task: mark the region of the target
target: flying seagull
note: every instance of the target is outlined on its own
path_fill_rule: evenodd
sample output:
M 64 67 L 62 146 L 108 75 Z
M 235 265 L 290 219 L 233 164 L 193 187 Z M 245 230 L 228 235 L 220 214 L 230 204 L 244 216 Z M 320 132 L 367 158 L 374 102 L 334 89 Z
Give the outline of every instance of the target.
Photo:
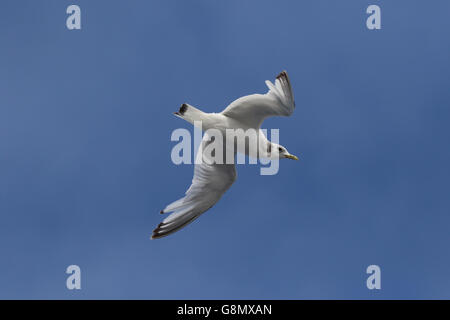
M 183 104 L 175 115 L 195 125 L 201 124 L 203 130 L 214 129 L 224 132 L 228 129 L 254 129 L 257 133 L 257 141 L 253 141 L 257 146 L 257 154 L 253 154 L 247 144 L 244 150 L 236 150 L 251 156 L 259 158 L 277 159 L 284 158 L 299 160 L 296 156 L 289 153 L 285 147 L 269 141 L 260 129 L 262 123 L 265 118 L 272 116 L 290 116 L 294 111 L 295 103 L 289 78 L 287 72 L 283 71 L 276 77 L 275 84 L 266 81 L 269 91 L 265 94 L 254 94 L 242 97 L 234 101 L 220 113 L 206 113 L 188 104 Z M 235 164 L 222 161 L 222 163 L 203 161 L 196 161 L 192 183 L 184 197 L 170 204 L 159 213 L 172 213 L 159 224 L 152 234 L 152 239 L 161 238 L 177 231 L 189 224 L 218 202 L 221 197 L 230 187 L 234 182 L 236 178 Z M 206 132 L 199 150 L 206 150 L 205 147 L 212 141 Z M 205 156 L 203 151 L 197 153 L 197 158 Z

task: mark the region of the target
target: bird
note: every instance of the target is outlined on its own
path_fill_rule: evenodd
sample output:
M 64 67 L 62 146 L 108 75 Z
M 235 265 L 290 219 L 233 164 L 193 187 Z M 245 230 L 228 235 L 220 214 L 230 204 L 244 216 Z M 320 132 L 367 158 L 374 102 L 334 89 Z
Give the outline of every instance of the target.
M 297 156 L 290 154 L 285 147 L 268 140 L 261 129 L 261 125 L 266 118 L 274 116 L 291 116 L 295 108 L 295 103 L 292 88 L 287 72 L 283 71 L 278 74 L 273 84 L 269 79 L 265 82 L 269 90 L 264 94 L 253 94 L 241 97 L 231 103 L 221 113 L 207 113 L 186 103 L 182 104 L 178 111 L 174 115 L 198 127 L 200 124 L 205 133 L 197 153 L 192 182 L 184 197 L 173 202 L 160 211 L 161 214 L 170 213 L 152 232 L 151 239 L 158 239 L 176 232 L 192 222 L 218 202 L 222 196 L 231 186 L 237 177 L 235 164 L 222 161 L 205 161 L 211 160 L 211 156 L 205 156 L 207 147 L 214 141 L 207 130 L 214 129 L 222 133 L 229 129 L 255 130 L 257 139 L 250 142 L 250 138 L 243 148 L 234 150 L 233 159 L 237 151 L 255 158 L 277 159 L 286 158 L 294 160 L 298 160 Z M 217 141 L 224 144 L 222 146 L 225 154 L 229 146 L 228 142 Z M 256 144 L 257 148 L 248 148 L 251 143 Z M 234 139 L 232 143 L 234 147 L 236 143 Z

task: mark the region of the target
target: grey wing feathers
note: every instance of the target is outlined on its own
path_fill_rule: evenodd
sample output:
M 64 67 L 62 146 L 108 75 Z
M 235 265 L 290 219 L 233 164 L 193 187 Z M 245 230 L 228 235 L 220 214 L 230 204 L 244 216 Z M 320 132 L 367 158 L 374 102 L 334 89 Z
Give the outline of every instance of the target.
M 295 104 L 292 89 L 288 75 L 286 71 L 283 71 L 277 76 L 274 84 L 267 80 L 266 84 L 270 90 L 265 94 L 254 94 L 242 97 L 231 103 L 222 113 L 224 115 L 238 120 L 245 123 L 254 128 L 259 128 L 264 119 L 271 116 L 290 116 L 293 112 L 295 108 Z
M 292 114 L 295 108 L 295 103 L 293 95 L 292 89 L 288 75 L 286 71 L 282 71 L 276 78 L 275 83 L 275 87 L 271 82 L 266 79 L 266 84 L 270 89 L 268 93 L 270 95 L 274 95 L 275 99 L 279 100 L 283 107 L 280 111 L 282 115 L 289 116 Z
M 191 184 L 184 197 L 168 205 L 161 213 L 167 213 L 172 212 L 167 218 L 162 221 L 152 233 L 152 239 L 161 238 L 179 230 L 193 221 L 219 201 L 222 195 L 226 192 L 236 179 L 236 172 L 234 164 L 219 164 L 203 162 L 195 164 L 194 176 Z M 205 135 L 202 144 L 209 138 Z

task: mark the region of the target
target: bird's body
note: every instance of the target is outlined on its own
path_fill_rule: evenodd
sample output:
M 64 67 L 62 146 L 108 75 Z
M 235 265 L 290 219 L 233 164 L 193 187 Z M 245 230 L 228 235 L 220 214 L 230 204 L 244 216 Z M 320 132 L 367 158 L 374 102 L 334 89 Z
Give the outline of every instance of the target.
M 187 108 L 183 116 L 178 112 L 174 115 L 186 120 L 206 132 L 213 129 L 220 131 L 221 137 L 226 137 L 228 132 L 234 132 L 236 135 L 236 140 L 244 138 L 244 136 L 247 132 L 246 143 L 242 144 L 238 144 L 235 140 L 233 146 L 235 152 L 244 154 L 256 159 L 261 158 L 271 158 L 271 155 L 267 153 L 267 147 L 270 143 L 261 129 L 253 127 L 247 123 L 231 117 L 223 113 L 206 113 L 192 106 L 185 104 Z M 250 148 L 250 146 L 258 146 L 258 148 Z
M 271 142 L 267 139 L 260 127 L 264 119 L 271 116 L 291 116 L 295 106 L 291 85 L 287 73 L 284 71 L 277 76 L 274 86 L 270 81 L 265 81 L 270 90 L 265 94 L 254 94 L 237 99 L 220 113 L 207 113 L 187 104 L 183 104 L 180 109 L 175 115 L 191 123 L 195 126 L 199 126 L 206 132 L 201 145 L 202 153 L 198 151 L 192 184 L 186 192 L 186 196 L 168 205 L 161 213 L 173 212 L 153 231 L 152 238 L 160 238 L 170 234 L 184 227 L 214 205 L 234 182 L 236 178 L 236 171 L 234 161 L 230 163 L 228 159 L 233 158 L 236 152 L 245 154 L 254 158 L 267 158 L 272 159 L 285 158 L 296 159 L 298 158 L 288 153 L 286 148 Z M 217 157 L 212 161 L 206 153 L 208 145 L 214 141 L 208 133 L 213 130 L 220 132 L 224 141 L 216 141 L 224 147 L 222 156 L 217 162 Z M 226 138 L 231 131 L 235 135 L 231 143 Z M 240 139 L 246 139 L 244 144 L 236 143 Z M 231 147 L 233 153 L 227 158 Z

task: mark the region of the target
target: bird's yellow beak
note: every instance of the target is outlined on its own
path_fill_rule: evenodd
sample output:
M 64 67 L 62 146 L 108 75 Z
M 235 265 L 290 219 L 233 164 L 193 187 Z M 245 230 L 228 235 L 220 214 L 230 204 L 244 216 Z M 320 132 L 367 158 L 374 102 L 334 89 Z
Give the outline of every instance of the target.
M 284 156 L 286 157 L 285 158 L 291 159 L 294 160 L 299 160 L 297 156 L 289 154 Z

